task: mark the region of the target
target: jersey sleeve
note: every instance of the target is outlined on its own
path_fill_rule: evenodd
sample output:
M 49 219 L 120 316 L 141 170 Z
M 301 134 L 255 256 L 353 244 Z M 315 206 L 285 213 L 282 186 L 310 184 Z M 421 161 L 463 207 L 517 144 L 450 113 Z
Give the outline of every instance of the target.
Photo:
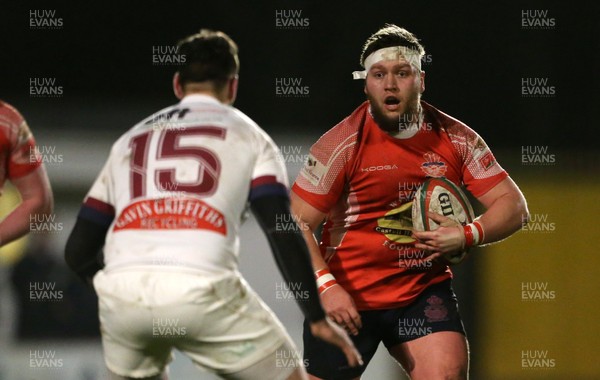
M 454 146 L 461 158 L 463 163 L 462 170 L 463 181 L 467 190 L 477 197 L 483 195 L 508 176 L 508 173 L 500 166 L 492 152 L 481 136 L 465 125 L 458 124 L 449 128 L 448 133 Z
M 7 165 L 7 179 L 16 178 L 24 176 L 37 169 L 42 163 L 42 158 L 39 152 L 36 148 L 35 141 L 29 127 L 21 114 L 17 110 L 10 106 L 3 104 L 1 113 L 2 119 L 5 119 L 9 124 L 10 138 L 9 136 L 10 150 Z
M 84 200 L 78 216 L 79 217 L 104 227 L 110 226 L 115 216 L 115 203 L 113 197 L 113 192 L 112 179 L 110 169 L 110 158 L 109 158 Z
M 278 148 L 273 141 L 265 132 L 259 131 L 256 137 L 257 157 L 255 166 L 252 175 L 249 197 L 249 201 L 252 202 L 261 197 L 271 195 L 280 195 L 286 197 L 288 196 L 288 180 L 287 171 L 284 164 L 284 160 Z
M 305 201 L 320 211 L 326 213 L 336 204 L 344 190 L 346 182 L 346 170 L 352 159 L 356 147 L 358 134 L 357 129 L 350 124 L 342 122 L 322 136 L 310 149 L 309 155 L 292 188 L 295 193 Z

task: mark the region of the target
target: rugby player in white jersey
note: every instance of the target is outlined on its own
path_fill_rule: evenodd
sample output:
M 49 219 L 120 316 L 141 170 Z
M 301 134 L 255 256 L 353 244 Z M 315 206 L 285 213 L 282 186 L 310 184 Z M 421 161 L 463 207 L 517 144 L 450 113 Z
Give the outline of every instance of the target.
M 236 96 L 239 65 L 236 45 L 225 33 L 204 30 L 180 42 L 178 51 L 186 60 L 174 77 L 174 90 L 181 103 L 153 114 L 132 128 L 113 145 L 109 158 L 85 199 L 65 250 L 66 263 L 84 280 L 92 281 L 99 298 L 99 309 L 105 362 L 113 379 L 164 379 L 173 348 L 183 351 L 198 366 L 227 379 L 305 379 L 306 375 L 303 366 L 276 365 L 276 355 L 298 356 L 293 343 L 278 320 L 241 277 L 238 271 L 239 229 L 248 204 L 265 232 L 284 279 L 309 294 L 308 301 L 298 302 L 315 335 L 341 348 L 352 367 L 362 361 L 345 333 L 327 320 L 320 304 L 307 249 L 300 231 L 279 233 L 275 220 L 289 220 L 288 178 L 280 153 L 270 137 L 245 115 L 231 106 Z M 103 246 L 104 260 L 96 259 Z

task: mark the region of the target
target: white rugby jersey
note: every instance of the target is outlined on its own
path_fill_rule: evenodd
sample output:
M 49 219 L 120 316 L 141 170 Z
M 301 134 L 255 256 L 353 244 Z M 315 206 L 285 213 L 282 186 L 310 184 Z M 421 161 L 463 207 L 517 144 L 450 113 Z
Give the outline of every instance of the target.
M 239 247 L 239 230 L 248 201 L 270 194 L 287 195 L 287 173 L 279 150 L 270 137 L 248 117 L 235 108 L 221 103 L 212 97 L 196 94 L 187 96 L 177 105 L 164 109 L 142 121 L 122 136 L 113 146 L 106 164 L 86 197 L 79 216 L 105 226 L 109 226 L 104 249 L 105 269 L 145 266 L 188 267 L 211 273 L 237 270 Z

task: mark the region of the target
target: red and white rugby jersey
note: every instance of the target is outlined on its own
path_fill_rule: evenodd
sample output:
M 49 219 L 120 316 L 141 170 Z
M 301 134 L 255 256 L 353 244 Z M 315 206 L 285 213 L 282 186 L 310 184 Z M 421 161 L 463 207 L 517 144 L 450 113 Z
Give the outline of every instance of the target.
M 0 100 L 0 190 L 6 179 L 18 178 L 30 173 L 40 166 L 42 162 L 41 156 L 35 148 L 35 141 L 31 132 L 26 122 L 21 114 L 12 106 Z
M 233 107 L 221 104 L 214 98 L 202 95 L 191 95 L 184 98 L 179 104 L 162 110 L 144 120 L 126 133 L 113 145 L 109 158 L 86 198 L 80 213 L 81 217 L 109 227 L 104 249 L 106 269 L 137 266 L 188 267 L 211 273 L 218 273 L 237 270 L 239 243 L 238 234 L 247 202 L 266 194 L 287 194 L 287 173 L 278 149 L 269 136 L 244 114 Z
M 314 207 L 327 214 L 320 245 L 321 252 L 340 285 L 351 294 L 360 310 L 393 308 L 408 304 L 428 286 L 452 277 L 450 269 L 446 265 L 423 262 L 427 253 L 415 249 L 413 245 L 397 243 L 393 235 L 386 235 L 385 220 L 391 218 L 403 204 L 412 200 L 415 192 L 427 177 L 445 177 L 458 185 L 464 185 L 475 196 L 483 195 L 508 175 L 500 166 L 481 137 L 464 124 L 422 101 L 423 121 L 418 131 L 411 137 L 402 139 L 391 137 L 377 126 L 369 111 L 369 105 L 366 101 L 348 117 L 326 133 L 312 146 L 309 157 L 292 188 L 295 193 Z

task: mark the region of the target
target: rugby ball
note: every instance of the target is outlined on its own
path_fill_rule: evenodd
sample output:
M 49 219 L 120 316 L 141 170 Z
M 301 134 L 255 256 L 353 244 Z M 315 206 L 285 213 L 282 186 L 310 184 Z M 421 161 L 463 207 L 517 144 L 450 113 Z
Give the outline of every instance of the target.
M 464 226 L 465 225 L 472 222 L 474 218 L 474 213 L 471 205 L 468 199 L 458 186 L 444 177 L 437 177 L 427 179 L 416 192 L 412 204 L 412 217 L 413 229 L 416 231 L 431 231 L 436 230 L 439 226 L 436 222 L 427 217 L 427 211 L 448 217 Z M 466 250 L 450 255 L 444 255 L 444 258 L 452 264 L 456 264 L 462 261 L 466 255 Z

